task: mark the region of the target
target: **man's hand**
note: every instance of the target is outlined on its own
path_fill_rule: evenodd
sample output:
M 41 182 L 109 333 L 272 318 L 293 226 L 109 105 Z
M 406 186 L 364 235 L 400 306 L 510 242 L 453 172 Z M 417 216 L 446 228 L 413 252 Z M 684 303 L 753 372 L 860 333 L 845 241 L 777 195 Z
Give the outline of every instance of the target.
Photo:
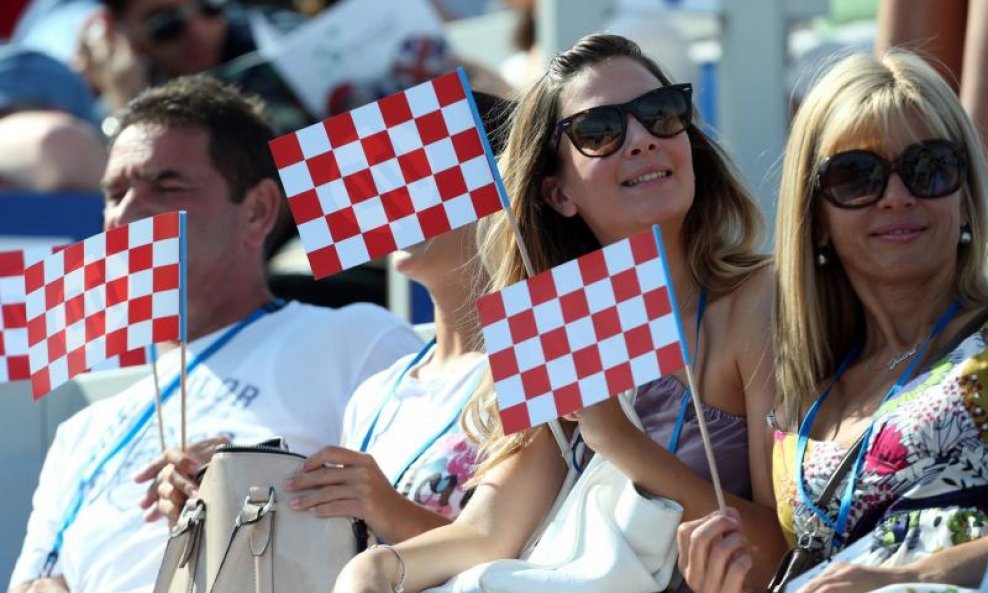
M 149 85 L 148 68 L 114 20 L 108 9 L 92 14 L 84 23 L 80 32 L 78 45 L 71 64 L 106 101 L 111 112 L 122 107 Z
M 62 575 L 56 575 L 58 576 L 39 579 L 11 588 L 10 593 L 69 593 L 68 586 Z
M 184 452 L 179 449 L 168 449 L 135 475 L 135 481 L 139 483 L 150 481 L 146 495 L 139 503 L 141 508 L 147 511 L 144 520 L 151 522 L 167 516 L 170 525 L 174 525 L 186 501 L 197 493 L 198 486 L 195 481 L 195 475 L 202 466 L 209 461 L 218 448 L 231 442 L 225 437 L 219 436 L 200 441 L 189 446 L 188 451 Z

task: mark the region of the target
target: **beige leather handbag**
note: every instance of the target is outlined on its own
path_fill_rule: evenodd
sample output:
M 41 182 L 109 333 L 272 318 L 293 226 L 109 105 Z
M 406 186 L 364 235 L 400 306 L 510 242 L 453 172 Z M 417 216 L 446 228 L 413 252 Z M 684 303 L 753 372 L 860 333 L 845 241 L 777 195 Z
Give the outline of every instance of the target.
M 357 550 L 357 541 L 351 520 L 346 518 L 319 518 L 309 513 L 293 511 L 287 504 L 288 495 L 281 490 L 281 485 L 287 477 L 299 469 L 305 458 L 286 449 L 279 439 L 251 447 L 229 446 L 220 448 L 200 475 L 199 496 L 187 502 L 171 534 L 153 593 L 280 593 L 331 590 L 338 573 Z

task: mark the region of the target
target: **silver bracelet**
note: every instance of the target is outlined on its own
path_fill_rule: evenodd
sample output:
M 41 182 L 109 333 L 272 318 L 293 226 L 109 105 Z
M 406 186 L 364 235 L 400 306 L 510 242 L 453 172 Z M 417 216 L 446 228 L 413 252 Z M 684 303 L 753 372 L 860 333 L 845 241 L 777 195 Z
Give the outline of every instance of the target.
M 387 544 L 376 544 L 367 549 L 369 551 L 378 548 L 383 548 L 389 550 L 397 559 L 399 567 L 399 579 L 397 584 L 392 586 L 393 593 L 403 593 L 406 577 L 406 566 L 400 554 L 394 546 Z

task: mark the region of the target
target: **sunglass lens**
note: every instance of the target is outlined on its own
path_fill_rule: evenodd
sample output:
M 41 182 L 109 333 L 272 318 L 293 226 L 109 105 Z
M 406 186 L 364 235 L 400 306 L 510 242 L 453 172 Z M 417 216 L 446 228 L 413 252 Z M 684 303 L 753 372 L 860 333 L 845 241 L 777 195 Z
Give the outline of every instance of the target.
M 220 15 L 223 10 L 224 0 L 200 0 L 199 5 L 198 3 L 200 14 L 206 17 L 214 17 Z
M 597 156 L 611 153 L 617 148 L 622 139 L 623 116 L 617 109 L 603 107 L 592 109 L 572 120 L 570 127 L 571 138 L 578 149 L 584 154 L 590 156 Z
M 963 171 L 962 158 L 956 148 L 949 143 L 936 141 L 911 145 L 901 157 L 900 165 L 903 182 L 915 196 L 928 198 L 943 197 L 958 190 L 963 181 Z
M 662 88 L 652 92 L 640 98 L 635 106 L 640 121 L 656 136 L 666 138 L 674 136 L 684 129 L 690 106 L 684 93 L 678 89 Z
M 827 165 L 821 176 L 820 182 L 821 188 L 834 203 L 847 207 L 857 207 L 869 204 L 882 192 L 885 178 L 885 166 L 877 156 L 867 152 L 849 152 L 834 157 Z
M 181 36 L 185 28 L 185 19 L 180 10 L 174 9 L 160 10 L 147 20 L 147 29 L 148 35 L 152 42 L 159 43 L 164 43 L 173 41 Z

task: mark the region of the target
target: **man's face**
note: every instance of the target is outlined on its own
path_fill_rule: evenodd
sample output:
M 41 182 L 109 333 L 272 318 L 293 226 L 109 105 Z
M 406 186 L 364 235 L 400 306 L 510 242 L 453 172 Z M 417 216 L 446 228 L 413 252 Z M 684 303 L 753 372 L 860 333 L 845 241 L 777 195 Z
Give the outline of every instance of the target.
M 170 128 L 155 125 L 137 124 L 125 128 L 117 138 L 111 150 L 103 182 L 105 200 L 104 225 L 106 230 L 161 213 L 182 210 L 187 211 L 188 280 L 190 302 L 207 291 L 220 292 L 229 287 L 222 279 L 229 278 L 228 267 L 242 261 L 240 257 L 249 248 L 244 237 L 242 206 L 231 200 L 229 183 L 213 165 L 209 152 L 209 134 L 205 130 Z
M 123 30 L 138 51 L 147 55 L 155 66 L 171 77 L 202 72 L 220 65 L 222 58 L 222 48 L 227 28 L 227 21 L 220 11 L 217 0 L 130 0 L 120 18 Z

